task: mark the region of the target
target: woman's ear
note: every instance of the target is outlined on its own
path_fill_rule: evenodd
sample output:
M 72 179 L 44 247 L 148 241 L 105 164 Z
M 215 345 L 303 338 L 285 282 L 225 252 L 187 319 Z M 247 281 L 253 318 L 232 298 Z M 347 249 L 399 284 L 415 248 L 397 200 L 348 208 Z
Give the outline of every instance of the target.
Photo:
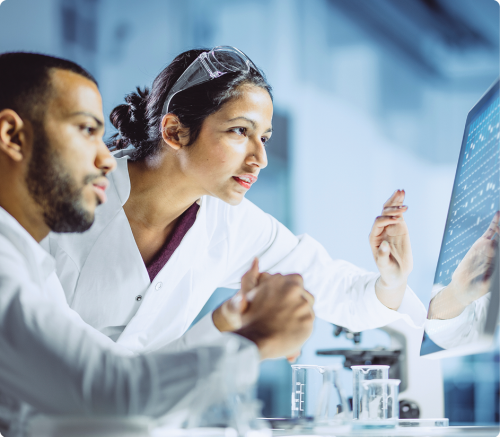
M 184 145 L 187 144 L 185 130 L 177 116 L 171 113 L 164 115 L 162 122 L 162 137 L 166 144 L 173 149 L 178 150 Z
M 27 157 L 26 156 L 29 138 L 32 137 L 31 132 L 27 125 L 16 112 L 10 109 L 5 109 L 0 112 L 0 153 L 2 153 L 15 162 L 20 162 Z

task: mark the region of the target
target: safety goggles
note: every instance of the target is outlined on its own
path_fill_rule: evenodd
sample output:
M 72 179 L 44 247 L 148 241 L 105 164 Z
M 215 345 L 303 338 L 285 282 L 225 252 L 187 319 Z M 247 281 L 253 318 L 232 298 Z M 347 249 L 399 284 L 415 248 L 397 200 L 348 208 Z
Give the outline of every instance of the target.
M 207 52 L 201 53 L 188 67 L 174 84 L 167 96 L 163 108 L 162 115 L 168 114 L 169 105 L 173 97 L 178 93 L 193 86 L 215 79 L 227 73 L 242 71 L 247 72 L 252 68 L 257 71 L 259 71 L 252 61 L 242 52 L 235 47 L 227 46 L 218 46 Z

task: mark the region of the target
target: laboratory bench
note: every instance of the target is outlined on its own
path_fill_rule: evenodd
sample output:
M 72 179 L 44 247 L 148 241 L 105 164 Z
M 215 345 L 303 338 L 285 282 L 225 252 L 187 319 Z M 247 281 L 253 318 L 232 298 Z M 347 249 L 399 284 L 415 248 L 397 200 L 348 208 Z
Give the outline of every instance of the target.
M 273 437 L 302 436 L 314 436 L 357 437 L 452 437 L 496 437 L 500 436 L 500 427 L 462 426 L 450 426 L 448 427 L 413 427 L 415 428 L 400 427 L 393 429 L 384 429 L 354 430 L 347 428 L 336 430 L 332 428 L 319 428 L 308 430 L 272 430 Z
M 442 427 L 399 427 L 392 429 L 353 430 L 348 426 L 341 427 L 317 427 L 313 429 L 271 430 L 272 437 L 312 436 L 335 437 L 496 437 L 500 436 L 500 427 L 465 426 L 461 427 L 456 426 Z M 150 437 L 237 437 L 235 429 L 211 428 L 195 428 L 197 429 L 169 430 L 167 429 L 163 430 L 157 429 L 152 431 Z M 257 432 L 251 433 L 252 437 L 269 437 L 269 431 L 265 430 L 261 433 Z
M 132 437 L 238 437 L 237 431 L 232 428 L 202 428 L 179 429 L 155 425 L 149 418 L 141 417 L 67 417 L 39 416 L 30 422 L 28 433 L 29 437 Z M 298 425 L 279 419 L 257 419 L 268 422 L 272 430 L 263 423 L 255 428 L 246 435 L 250 437 L 271 437 L 306 436 L 341 437 L 489 437 L 500 437 L 500 426 L 494 426 L 489 427 L 481 426 L 400 426 L 390 429 L 352 429 L 351 425 L 319 426 Z M 283 429 L 288 425 L 290 429 Z

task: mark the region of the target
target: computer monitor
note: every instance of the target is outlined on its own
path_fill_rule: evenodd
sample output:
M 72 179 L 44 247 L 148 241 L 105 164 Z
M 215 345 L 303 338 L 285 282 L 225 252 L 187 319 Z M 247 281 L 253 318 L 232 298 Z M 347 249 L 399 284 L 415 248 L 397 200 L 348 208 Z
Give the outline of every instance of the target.
M 421 347 L 421 355 L 430 358 L 438 358 L 482 352 L 492 347 L 499 314 L 500 300 L 500 274 L 498 250 L 500 209 L 500 127 L 499 80 L 497 80 L 468 114 L 443 238 Z

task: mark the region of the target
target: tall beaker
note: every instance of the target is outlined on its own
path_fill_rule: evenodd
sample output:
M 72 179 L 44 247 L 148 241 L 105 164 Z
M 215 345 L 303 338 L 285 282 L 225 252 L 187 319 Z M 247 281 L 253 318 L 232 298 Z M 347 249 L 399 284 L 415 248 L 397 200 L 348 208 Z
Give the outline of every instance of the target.
M 292 366 L 292 405 L 291 412 L 292 418 L 314 417 L 317 409 L 317 404 L 323 383 L 323 367 L 315 365 L 306 365 L 298 364 Z
M 354 428 L 363 428 L 367 429 L 380 428 L 393 428 L 398 424 L 399 412 L 398 394 L 399 390 L 400 380 L 390 379 L 376 379 L 362 382 L 361 399 L 361 403 L 362 409 L 360 413 L 359 420 L 353 422 Z
M 292 379 L 292 418 L 314 418 L 315 424 L 342 424 L 347 418 L 347 414 L 348 408 L 346 399 L 339 384 L 338 373 L 339 369 L 338 366 L 330 366 L 302 365 L 292 365 L 293 372 Z
M 388 379 L 389 375 L 389 365 L 363 365 L 361 366 L 351 366 L 353 373 L 353 420 L 358 420 L 360 416 L 361 406 L 361 402 L 362 382 L 367 380 L 382 379 Z

